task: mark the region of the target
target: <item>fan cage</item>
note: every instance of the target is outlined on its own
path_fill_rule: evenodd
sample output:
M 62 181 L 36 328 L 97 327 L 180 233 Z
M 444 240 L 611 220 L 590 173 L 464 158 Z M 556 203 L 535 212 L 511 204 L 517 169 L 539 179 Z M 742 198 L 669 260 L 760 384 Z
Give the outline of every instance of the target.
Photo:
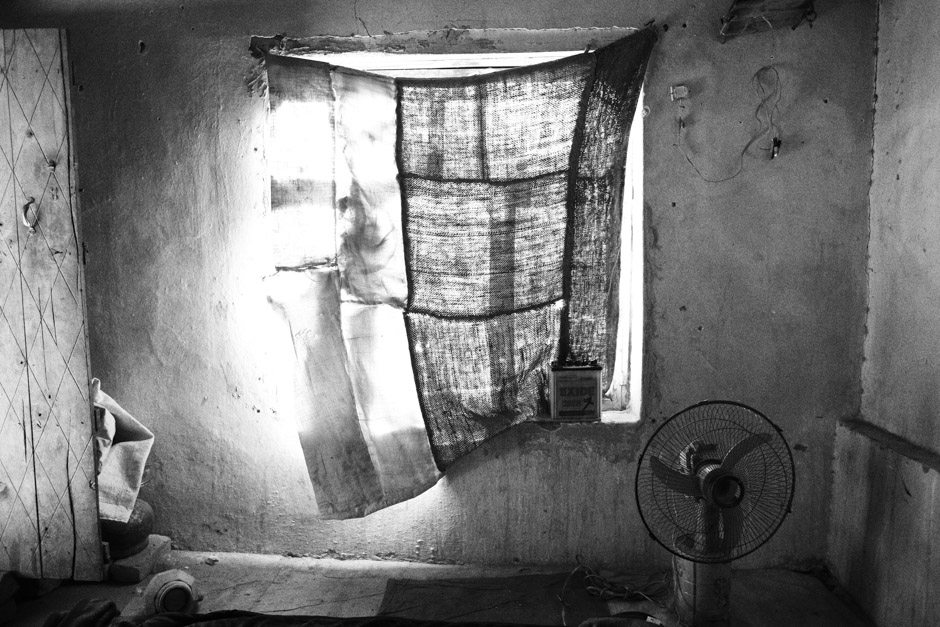
M 678 412 L 660 426 L 649 440 L 639 459 L 635 483 L 635 494 L 640 515 L 651 536 L 672 554 L 700 563 L 716 563 L 732 561 L 756 550 L 776 532 L 791 508 L 794 491 L 795 474 L 792 454 L 778 427 L 759 411 L 740 403 L 728 401 L 705 401 Z M 714 458 L 718 463 L 736 443 L 752 434 L 769 434 L 769 440 L 755 448 L 735 465 L 735 471 L 744 485 L 744 495 L 739 505 L 743 520 L 739 540 L 730 551 L 715 551 L 714 547 L 722 530 L 720 525 L 706 529 L 703 522 L 707 507 L 703 499 L 683 494 L 667 488 L 653 473 L 650 460 L 655 457 L 677 472 L 686 472 L 683 463 L 693 442 L 715 444 Z

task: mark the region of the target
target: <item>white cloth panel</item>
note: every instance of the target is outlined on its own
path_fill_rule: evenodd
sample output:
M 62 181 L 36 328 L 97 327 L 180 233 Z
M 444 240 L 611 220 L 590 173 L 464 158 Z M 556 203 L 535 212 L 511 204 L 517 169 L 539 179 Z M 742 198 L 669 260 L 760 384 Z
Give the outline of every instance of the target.
M 396 109 L 396 88 L 393 79 L 336 70 L 332 75 L 337 117 L 337 140 L 349 176 L 347 189 L 337 188 L 337 200 L 342 216 L 338 261 L 341 272 L 343 300 L 404 306 L 407 293 L 404 256 L 402 244 L 401 192 L 397 178 L 396 149 L 397 128 Z

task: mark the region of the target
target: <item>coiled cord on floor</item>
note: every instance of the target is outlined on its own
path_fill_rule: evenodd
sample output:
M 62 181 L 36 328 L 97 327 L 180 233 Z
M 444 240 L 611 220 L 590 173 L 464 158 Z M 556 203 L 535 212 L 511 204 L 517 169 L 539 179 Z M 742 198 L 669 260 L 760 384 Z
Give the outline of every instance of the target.
M 670 590 L 670 586 L 665 574 L 650 577 L 645 583 L 638 585 L 609 578 L 602 575 L 594 569 L 583 563 L 581 556 L 576 556 L 577 565 L 569 574 L 564 583 L 559 597 L 562 607 L 561 617 L 563 626 L 567 627 L 566 616 L 566 610 L 567 604 L 565 600 L 566 591 L 572 577 L 579 573 L 584 573 L 585 589 L 589 594 L 599 597 L 607 601 L 618 600 L 629 602 L 649 601 L 660 607 L 665 607 L 665 602 Z

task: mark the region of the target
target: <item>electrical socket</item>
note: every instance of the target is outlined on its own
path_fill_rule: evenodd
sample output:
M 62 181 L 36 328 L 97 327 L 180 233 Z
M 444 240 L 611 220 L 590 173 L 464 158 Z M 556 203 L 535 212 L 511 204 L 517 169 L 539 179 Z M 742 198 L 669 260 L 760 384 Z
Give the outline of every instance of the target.
M 689 98 L 689 90 L 687 86 L 683 85 L 675 85 L 670 87 L 670 97 L 671 101 L 674 101 Z

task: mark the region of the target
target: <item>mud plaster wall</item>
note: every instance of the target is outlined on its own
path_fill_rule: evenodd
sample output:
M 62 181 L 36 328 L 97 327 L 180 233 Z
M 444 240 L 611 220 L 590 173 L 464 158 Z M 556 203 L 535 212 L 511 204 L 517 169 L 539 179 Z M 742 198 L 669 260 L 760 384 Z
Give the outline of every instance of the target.
M 863 371 L 862 419 L 871 437 L 840 428 L 836 442 L 834 498 L 830 554 L 837 574 L 880 625 L 940 624 L 940 602 L 928 591 L 940 578 L 940 562 L 933 548 L 940 542 L 940 492 L 938 488 L 940 440 L 937 418 L 940 407 L 940 327 L 937 323 L 940 296 L 940 171 L 936 148 L 940 138 L 939 88 L 936 69 L 940 59 L 940 8 L 930 3 L 884 0 L 879 6 L 873 173 L 871 185 L 870 297 Z
M 156 509 L 156 528 L 183 548 L 392 557 L 490 563 L 532 562 L 571 563 L 578 553 L 590 563 L 616 566 L 667 563 L 667 554 L 649 539 L 633 505 L 632 482 L 639 447 L 665 417 L 702 398 L 730 398 L 754 405 L 780 423 L 795 450 L 798 492 L 792 516 L 772 541 L 740 566 L 798 561 L 825 555 L 835 420 L 858 412 L 864 314 L 874 3 L 842 0 L 820 3 L 816 25 L 717 43 L 716 32 L 728 0 L 613 1 L 515 0 L 305 2 L 151 1 L 145 9 L 114 0 L 16 0 L 0 9 L 6 25 L 55 26 L 71 31 L 83 228 L 88 250 L 88 307 L 93 369 L 108 391 L 156 432 L 150 475 L 142 494 Z M 578 425 L 551 432 L 530 425 L 511 432 L 459 462 L 441 483 L 418 498 L 360 520 L 319 522 L 290 416 L 289 338 L 266 303 L 262 278 L 269 271 L 262 102 L 245 88 L 250 35 L 343 35 L 447 28 L 640 26 L 655 18 L 662 34 L 648 74 L 645 164 L 648 275 L 644 426 Z M 772 61 L 779 72 L 782 92 L 776 117 L 784 149 L 776 161 L 755 147 L 737 177 L 720 185 L 703 182 L 675 147 L 676 111 L 668 86 L 682 83 L 691 89 L 684 146 L 707 177 L 725 177 L 737 168 L 739 154 L 756 127 L 752 74 Z
M 940 599 L 932 592 L 940 578 L 940 556 L 934 548 L 940 543 L 940 456 L 925 453 L 872 429 L 853 430 L 840 425 L 837 429 L 832 527 L 830 534 L 830 559 L 835 575 L 880 627 L 940 624 Z
M 934 452 L 940 452 L 940 357 L 940 325 L 936 324 L 940 295 L 940 169 L 937 146 L 940 141 L 940 111 L 937 106 L 940 90 L 936 69 L 940 60 L 940 7 L 930 4 L 888 0 L 881 2 L 878 39 L 877 98 L 874 132 L 874 156 L 871 194 L 870 307 L 863 373 L 863 414 L 865 419 Z

